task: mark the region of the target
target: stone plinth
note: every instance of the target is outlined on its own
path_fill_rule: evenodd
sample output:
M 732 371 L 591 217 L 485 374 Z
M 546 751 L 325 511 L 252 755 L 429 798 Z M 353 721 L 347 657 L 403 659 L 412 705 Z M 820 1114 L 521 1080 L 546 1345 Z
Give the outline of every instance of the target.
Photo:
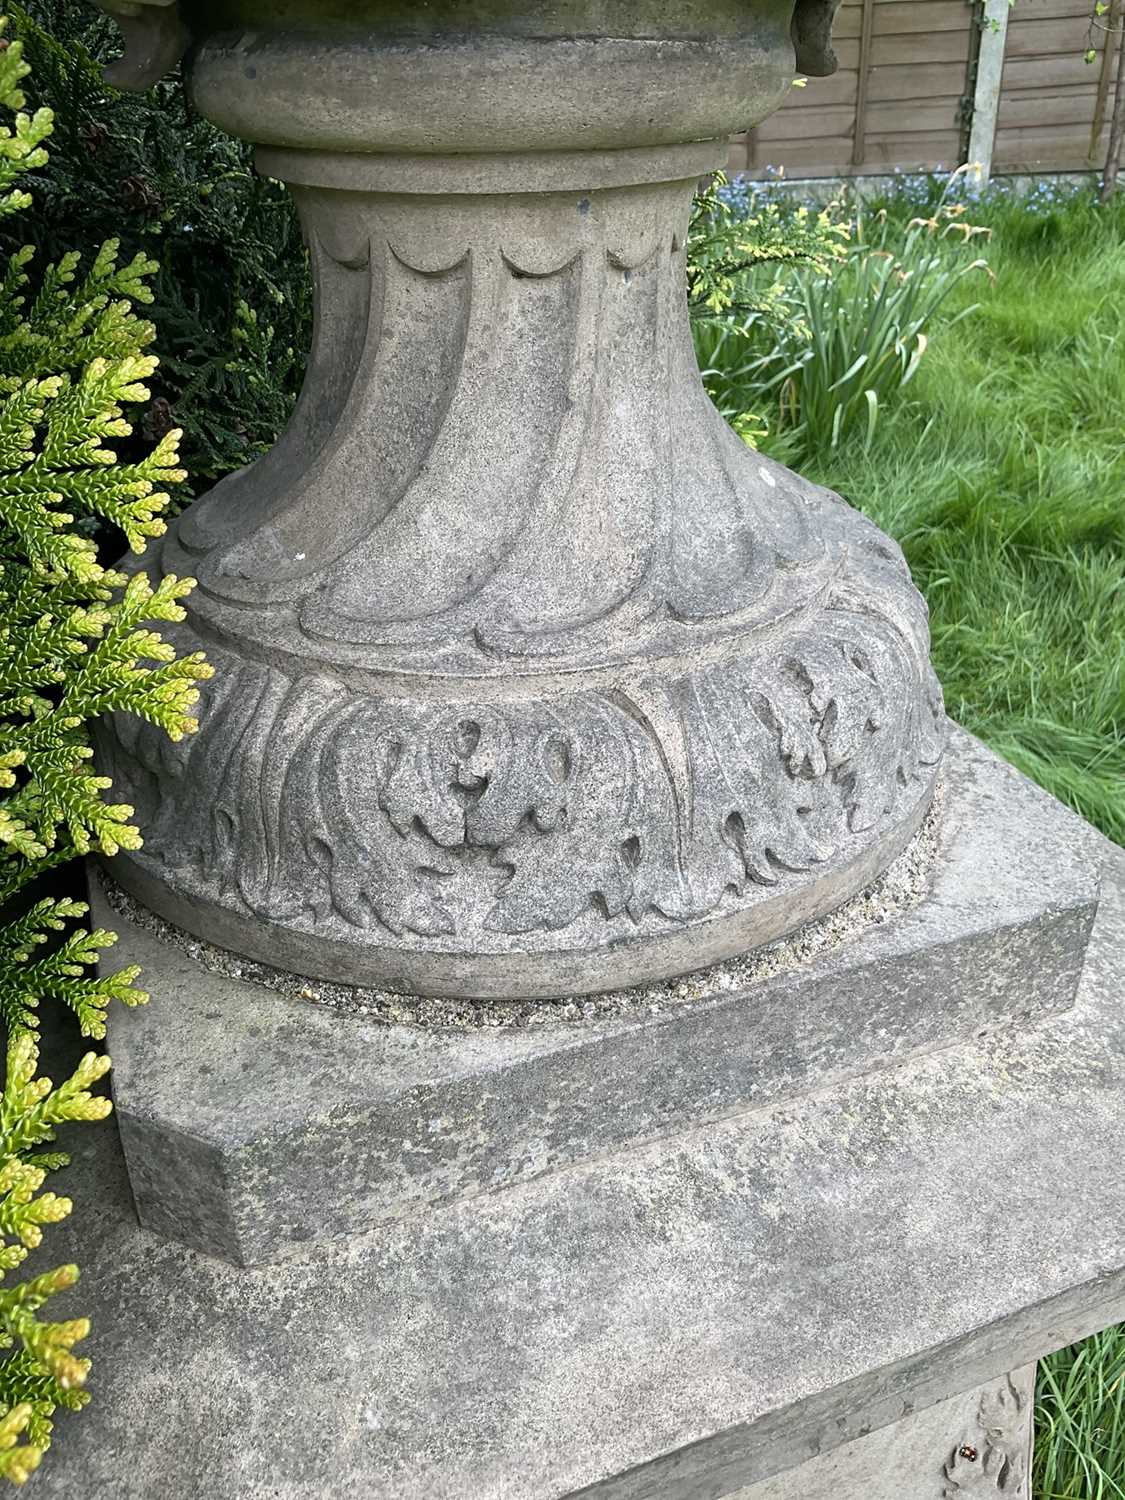
M 111 1036 L 117 1110 L 137 1208 L 145 1225 L 226 1258 L 247 1262 L 281 1257 L 311 1239 L 357 1232 L 446 1200 L 490 1191 L 694 1125 L 781 1102 L 843 1078 L 867 1074 L 913 1055 L 1031 1023 L 1072 1004 L 1097 900 L 1098 863 L 1075 837 L 1072 815 L 962 734 L 950 752 L 937 826 L 929 836 L 929 890 L 914 904 L 876 920 L 863 909 L 770 954 L 754 970 L 725 970 L 676 991 L 643 992 L 604 1018 L 569 1019 L 565 1010 L 530 1007 L 506 1025 L 504 1007 L 493 1007 L 477 1027 L 391 1024 L 337 1013 L 213 971 L 96 900 L 96 921 L 122 934 L 111 961 L 141 963 L 155 997 L 148 1008 L 116 1019 Z
M 1073 847 L 1108 867 L 1081 981 L 1068 1010 L 1010 1024 L 744 1114 L 393 1223 L 274 1265 L 241 1270 L 138 1228 L 112 1128 L 75 1132 L 74 1217 L 51 1232 L 54 1256 L 80 1258 L 85 1273 L 72 1310 L 93 1312 L 94 1401 L 78 1419 L 62 1413 L 49 1461 L 34 1483 L 45 1498 L 91 1492 L 116 1500 L 352 1500 L 357 1494 L 387 1500 L 718 1500 L 748 1491 L 754 1500 L 809 1500 L 837 1465 L 831 1500 L 957 1500 L 1024 1493 L 996 1482 L 1022 1451 L 1027 1379 L 1016 1373 L 1050 1350 L 1125 1316 L 1125 860 L 1075 818 L 1064 818 Z M 278 1186 L 298 1217 L 307 1182 Z M 978 887 L 964 899 L 987 915 L 993 897 Z

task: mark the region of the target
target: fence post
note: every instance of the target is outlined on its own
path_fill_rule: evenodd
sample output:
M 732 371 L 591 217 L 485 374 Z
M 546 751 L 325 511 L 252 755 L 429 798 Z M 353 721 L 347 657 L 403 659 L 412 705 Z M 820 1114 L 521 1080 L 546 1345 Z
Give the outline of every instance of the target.
M 1100 70 L 1088 156 L 1091 165 L 1101 165 L 1099 158 L 1100 139 L 1104 126 L 1110 85 L 1114 70 L 1115 57 L 1118 49 L 1114 42 L 1123 19 L 1120 0 L 1110 0 L 1110 7 L 1106 17 Z
M 982 186 L 990 177 L 1002 78 L 1010 0 L 984 0 L 969 146 L 970 180 Z

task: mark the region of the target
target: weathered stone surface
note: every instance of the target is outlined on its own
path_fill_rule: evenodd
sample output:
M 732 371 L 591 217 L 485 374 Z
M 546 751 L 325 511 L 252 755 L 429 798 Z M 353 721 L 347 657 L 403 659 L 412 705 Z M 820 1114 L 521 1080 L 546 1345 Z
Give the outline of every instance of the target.
M 897 546 L 842 501 L 746 448 L 718 415 L 699 382 L 684 295 L 688 209 L 697 176 L 724 159 L 726 136 L 777 107 L 794 70 L 792 0 L 645 0 L 613 7 L 587 0 L 531 8 L 501 0 L 416 6 L 236 5 L 184 4 L 193 93 L 205 114 L 263 146 L 262 168 L 291 184 L 308 233 L 319 306 L 308 379 L 292 425 L 271 453 L 191 506 L 153 555 L 151 565 L 200 577 L 177 643 L 207 649 L 217 674 L 204 691 L 200 733 L 172 748 L 155 727 L 122 718 L 103 735 L 100 760 L 145 827 L 146 847 L 117 861 L 120 882 L 157 912 L 208 939 L 313 976 L 435 995 L 540 997 L 597 990 L 688 971 L 783 936 L 860 890 L 903 849 L 926 812 L 943 748 L 941 695 L 929 664 L 926 613 Z M 796 29 L 810 55 L 828 46 L 820 4 L 802 3 Z
M 155 997 L 148 1009 L 116 1018 L 111 1035 L 118 1115 L 139 1215 L 149 1227 L 225 1257 L 250 1262 L 283 1256 L 310 1239 L 354 1232 L 448 1199 L 493 1190 L 698 1123 L 772 1104 L 937 1047 L 1029 1023 L 1072 1002 L 1096 905 L 1099 866 L 1080 821 L 966 736 L 958 733 L 950 756 L 932 891 L 917 907 L 777 976 L 651 1015 L 645 1008 L 608 1020 L 460 1030 L 392 1025 L 341 1015 L 211 971 L 100 905 L 95 919 L 123 932 L 111 962 L 140 962 Z
M 152 85 L 179 61 L 190 40 L 190 35 L 179 14 L 176 0 L 96 0 L 100 8 L 112 16 L 120 29 L 125 46 L 125 55 L 105 68 L 106 80 L 118 88 L 139 89 Z
M 728 1121 L 396 1224 L 281 1264 L 241 1271 L 137 1228 L 111 1128 L 75 1133 L 74 1218 L 52 1230 L 52 1255 L 80 1259 L 85 1273 L 71 1310 L 93 1313 L 94 1402 L 78 1419 L 63 1414 L 37 1490 L 45 1497 L 92 1493 L 114 1500 L 322 1500 L 555 1500 L 584 1493 L 602 1500 L 717 1500 L 1028 1364 L 1042 1353 L 1125 1315 L 1125 863 L 1119 853 L 1102 900 L 1077 1001 L 1069 1011 L 997 1032 Z
M 698 387 L 683 303 L 684 226 L 692 178 L 722 154 L 725 135 L 776 105 L 794 54 L 828 67 L 827 0 L 598 1 L 406 0 L 182 0 L 197 101 L 266 148 L 262 165 L 295 186 L 318 279 L 318 339 L 298 417 L 275 451 L 187 512 L 154 562 L 201 576 L 181 643 L 206 643 L 219 668 L 199 738 L 179 748 L 133 724 L 107 730 L 101 755 L 150 835 L 120 879 L 161 913 L 237 950 L 309 973 L 437 994 L 541 997 L 685 971 L 796 929 L 868 882 L 907 843 L 929 804 L 945 734 L 921 604 L 895 546 L 841 502 L 747 451 L 720 423 Z M 213 1500 L 566 1500 L 778 1500 L 849 1484 L 1017 1494 L 1028 1364 L 1125 1311 L 1124 889 L 1120 860 L 1087 948 L 1102 841 L 964 742 L 949 765 L 947 824 L 933 894 L 899 919 L 741 995 L 579 1027 L 444 1033 L 329 1016 L 207 974 L 139 927 L 124 946 L 149 959 L 157 1005 L 113 1037 L 125 1162 L 109 1129 L 79 1135 L 72 1181 L 79 1212 L 51 1236 L 58 1256 L 78 1246 L 97 1362 L 94 1406 L 61 1432 L 41 1493 Z M 136 1225 L 129 1182 L 147 1222 L 231 1258 L 282 1260 L 242 1269 Z M 898 1457 L 877 1479 L 880 1433 Z

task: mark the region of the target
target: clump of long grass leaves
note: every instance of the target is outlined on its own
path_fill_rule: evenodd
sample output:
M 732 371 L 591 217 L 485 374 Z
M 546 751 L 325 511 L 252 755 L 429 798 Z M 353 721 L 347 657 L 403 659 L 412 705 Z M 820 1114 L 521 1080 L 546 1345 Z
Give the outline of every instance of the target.
M 960 281 L 973 274 L 989 274 L 985 259 L 971 252 L 992 231 L 969 221 L 965 204 L 952 196 L 961 174 L 951 175 L 944 194 L 927 215 L 905 220 L 882 209 L 867 211 L 858 200 L 845 219 L 846 203 L 834 203 L 821 212 L 835 227 L 837 254 L 794 266 L 782 277 L 772 263 L 765 284 L 761 269 L 748 265 L 728 288 L 729 304 L 722 316 L 695 316 L 696 351 L 706 387 L 723 415 L 745 436 L 766 430 L 785 440 L 791 458 L 835 447 L 858 430 L 869 447 L 881 413 L 911 382 L 925 353 L 931 329 Z M 753 192 L 741 199 L 751 220 L 764 213 Z M 945 321 L 956 322 L 976 309 L 963 305 Z
M 1035 1495 L 1041 1500 L 1119 1500 L 1125 1493 L 1125 1334 L 1118 1326 L 1061 1351 L 1040 1363 L 1036 1394 L 1036 1431 L 1034 1451 Z

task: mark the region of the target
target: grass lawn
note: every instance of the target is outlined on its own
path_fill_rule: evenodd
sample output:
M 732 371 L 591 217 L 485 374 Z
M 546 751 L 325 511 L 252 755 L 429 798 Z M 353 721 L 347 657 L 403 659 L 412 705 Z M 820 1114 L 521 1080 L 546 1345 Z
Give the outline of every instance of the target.
M 980 300 L 979 310 L 944 333 L 936 325 L 916 379 L 881 417 L 867 452 L 858 439 L 831 452 L 801 453 L 775 439 L 774 450 L 815 479 L 839 491 L 899 539 L 931 608 L 934 657 L 952 716 L 1119 842 L 1125 843 L 1125 198 L 1099 211 L 1088 195 L 1053 207 L 1041 194 L 1033 210 L 1003 202 L 972 208 L 969 218 L 995 227 L 986 255 L 996 282 L 977 276 L 959 285 L 949 308 Z M 1035 1500 L 1125 1500 L 1125 1329 L 1124 1325 L 1046 1360 L 1040 1375 Z
M 971 210 L 971 218 L 994 225 L 994 240 L 985 250 L 996 283 L 978 274 L 959 284 L 947 309 L 979 300 L 979 310 L 943 334 L 938 324 L 916 377 L 896 409 L 883 411 L 868 452 L 858 440 L 835 451 L 795 454 L 782 442 L 776 446 L 809 476 L 838 490 L 899 539 L 931 609 L 934 657 L 952 716 L 1114 838 L 1125 844 L 1125 199 L 1101 213 L 1086 199 L 1034 215 L 1007 205 Z

